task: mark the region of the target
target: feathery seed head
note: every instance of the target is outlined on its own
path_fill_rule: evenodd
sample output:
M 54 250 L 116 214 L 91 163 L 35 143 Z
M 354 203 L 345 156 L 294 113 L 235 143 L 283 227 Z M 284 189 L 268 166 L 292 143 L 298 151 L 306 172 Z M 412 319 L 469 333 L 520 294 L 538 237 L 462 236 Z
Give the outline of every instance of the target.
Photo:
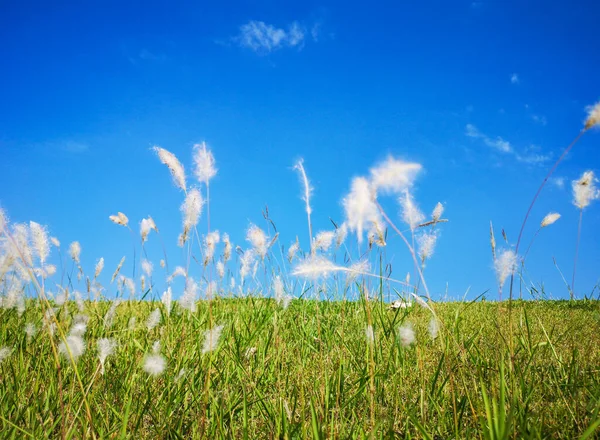
M 97 341 L 97 346 L 98 356 L 101 366 L 101 374 L 104 374 L 105 368 L 104 370 L 105 361 L 107 357 L 113 355 L 117 345 L 116 341 L 114 339 L 106 338 L 102 338 Z
M 69 251 L 69 253 L 72 259 L 78 264 L 80 264 L 81 244 L 77 241 L 75 241 L 70 244 Z
M 562 216 L 558 213 L 548 213 L 543 219 L 540 227 L 543 228 L 553 224 L 554 223 Z
M 588 114 L 584 124 L 585 129 L 589 129 L 596 126 L 600 126 L 600 101 L 595 104 L 587 107 L 586 106 L 586 110 Z
M 129 220 L 127 216 L 121 212 L 117 212 L 119 213 L 116 215 L 110 215 L 109 218 L 112 222 L 118 225 L 125 226 L 125 228 L 128 224 Z
M 433 211 L 432 216 L 433 221 L 437 222 L 441 217 L 443 213 L 444 209 L 444 206 L 440 203 L 442 202 L 438 202 L 435 207 Z
M 213 178 L 217 174 L 217 170 L 215 167 L 215 160 L 211 151 L 207 147 L 206 143 L 202 142 L 201 144 L 195 144 L 193 148 L 194 152 L 193 158 L 195 165 L 195 173 L 196 177 L 199 181 L 208 185 L 209 180 Z
M 50 248 L 48 238 L 47 231 L 45 227 L 35 222 L 31 221 L 30 224 L 31 239 L 32 239 L 34 249 L 38 256 L 42 265 L 43 266 L 48 257 L 50 252 Z
M 171 287 L 169 286 L 162 296 L 161 301 L 165 307 L 167 315 L 169 315 L 171 310 L 172 302 L 172 294 Z
M 254 261 L 255 255 L 253 249 L 248 249 L 241 255 L 240 260 L 240 276 L 242 283 L 248 274 L 250 273 L 251 267 Z
M 428 331 L 432 339 L 436 339 L 438 335 L 439 331 L 439 324 L 436 318 L 432 317 L 429 323 L 428 327 Z
M 161 316 L 160 311 L 157 307 L 149 316 L 146 322 L 146 324 L 148 331 L 150 331 L 156 327 L 160 322 Z
M 193 313 L 197 312 L 196 311 L 196 303 L 198 287 L 197 283 L 191 277 L 187 277 L 184 292 L 182 296 L 179 301 L 180 307 Z
M 222 239 L 224 244 L 224 248 L 223 259 L 225 263 L 229 261 L 231 257 L 232 249 L 232 245 L 230 241 L 229 235 L 226 233 L 224 233 Z
M 102 271 L 104 267 L 104 259 L 101 257 L 98 261 L 95 267 L 95 273 L 94 278 L 97 278 L 100 274 Z
M 298 237 L 296 237 L 296 241 L 289 247 L 288 252 L 288 258 L 289 262 L 292 262 L 293 259 L 298 251 L 299 251 L 300 247 L 298 239 Z
M 51 236 L 50 241 L 52 244 L 54 246 L 58 248 L 60 247 L 60 242 L 56 237 L 52 237 Z
M 64 341 L 59 344 L 59 353 L 67 359 L 73 358 L 75 361 L 85 352 L 86 346 L 82 336 L 70 334 L 66 337 Z
M 265 258 L 268 248 L 268 238 L 263 230 L 252 223 L 247 231 L 246 240 L 251 243 L 255 252 L 263 259 Z
M 335 236 L 336 248 L 339 248 L 345 241 L 347 236 L 348 230 L 347 224 L 344 221 L 335 231 Z
M 156 153 L 163 164 L 167 166 L 172 176 L 174 184 L 179 188 L 186 192 L 186 184 L 184 167 L 179 161 L 175 155 L 167 150 L 157 146 L 153 147 L 153 149 Z
M 170 283 L 177 277 L 180 276 L 186 277 L 187 275 L 186 269 L 180 266 L 176 266 L 176 267 L 173 273 L 167 278 L 167 282 Z
M 350 192 L 342 201 L 346 216 L 346 223 L 349 230 L 356 233 L 360 244 L 363 238 L 363 232 L 366 226 L 373 222 L 381 222 L 380 218 L 380 214 L 374 200 L 375 194 L 368 180 L 362 177 L 357 177 L 352 180 Z
M 183 215 L 183 231 L 181 237 L 180 245 L 184 244 L 189 237 L 190 230 L 197 225 L 204 204 L 204 200 L 198 188 L 192 188 L 187 194 L 185 199 L 180 208 Z
M 386 160 L 370 170 L 372 187 L 374 192 L 381 190 L 388 193 L 398 193 L 412 186 L 417 174 L 421 170 L 422 166 L 417 163 L 411 163 L 402 161 L 389 156 Z
M 314 240 L 314 248 L 325 252 L 328 251 L 332 244 L 335 237 L 335 231 L 320 231 L 316 236 Z
M 216 268 L 217 274 L 221 280 L 223 278 L 225 274 L 225 268 L 224 263 L 220 260 L 216 263 Z
M 217 348 L 222 331 L 224 327 L 223 325 L 219 325 L 205 332 L 205 339 L 202 351 L 203 354 L 213 351 Z
M 503 286 L 507 277 L 514 273 L 517 266 L 517 256 L 514 251 L 510 250 L 505 250 L 500 253 L 494 263 L 494 266 L 500 290 Z
M 144 363 L 143 368 L 145 372 L 152 376 L 158 376 L 163 373 L 166 367 L 166 360 L 162 355 L 158 354 L 148 354 L 144 359 Z
M 417 236 L 417 242 L 419 250 L 419 255 L 422 261 L 426 260 L 432 256 L 438 235 L 437 231 L 429 231 L 425 232 Z
M 4 362 L 11 354 L 13 350 L 12 348 L 6 346 L 1 348 L 0 349 L 0 364 Z
M 408 190 L 404 190 L 402 195 L 399 200 L 402 208 L 402 213 L 403 221 L 410 226 L 412 232 L 417 226 L 424 220 L 424 216 L 415 203 L 413 198 L 411 194 Z
M 151 277 L 153 270 L 153 263 L 146 259 L 143 259 L 141 264 L 143 272 L 149 277 Z
M 594 175 L 593 171 L 585 171 L 579 179 L 572 182 L 573 194 L 574 199 L 573 200 L 574 205 L 580 209 L 584 209 L 590 204 L 592 200 L 599 198 L 600 194 L 595 185 L 597 180 Z
M 111 278 L 111 284 L 119 274 L 120 271 L 123 265 L 125 260 L 125 256 L 123 256 L 118 265 L 116 269 Z
M 146 241 L 149 234 L 151 230 L 156 230 L 154 231 L 158 232 L 158 230 L 154 221 L 151 217 L 147 217 L 149 218 L 142 219 L 140 223 L 140 233 L 143 244 Z
M 403 347 L 407 347 L 411 345 L 415 342 L 415 333 L 413 327 L 411 323 L 407 323 L 398 329 L 398 334 L 400 342 Z
M 302 199 L 305 203 L 306 211 L 309 216 L 312 212 L 312 209 L 310 205 L 310 199 L 313 189 L 311 186 L 306 174 L 305 169 L 303 165 L 303 159 L 299 159 L 295 165 L 293 169 L 298 170 L 300 177 L 304 190 L 303 194 Z
M 374 344 L 375 338 L 374 331 L 372 325 L 368 325 L 365 330 L 365 334 L 367 342 L 367 343 L 371 345 Z

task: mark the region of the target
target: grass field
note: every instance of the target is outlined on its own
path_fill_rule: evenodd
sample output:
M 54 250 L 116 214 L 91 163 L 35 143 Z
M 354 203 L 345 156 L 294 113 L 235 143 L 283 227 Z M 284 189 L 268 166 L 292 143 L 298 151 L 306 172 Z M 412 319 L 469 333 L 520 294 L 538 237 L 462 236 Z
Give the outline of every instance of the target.
M 2 438 L 264 438 L 572 438 L 592 438 L 600 422 L 600 307 L 596 301 L 516 302 L 512 311 L 513 329 L 509 332 L 506 302 L 437 303 L 439 332 L 431 337 L 431 312 L 418 306 L 393 310 L 379 301 L 325 302 L 294 300 L 285 311 L 269 298 L 220 299 L 199 303 L 195 314 L 176 307 L 168 315 L 164 303 L 124 302 L 117 306 L 112 324 L 106 320 L 110 302 L 80 302 L 89 320 L 84 331 L 88 348 L 73 363 L 69 357 L 55 354 L 42 319 L 43 302 L 31 302 L 21 318 L 15 310 L 0 311 L 0 346 L 10 346 L 13 350 L 0 365 L 0 430 Z M 56 309 L 57 332 L 65 333 L 84 320 L 74 301 Z M 166 368 L 156 377 L 144 370 L 145 357 L 154 350 L 166 359 Z M 95 345 L 99 338 L 112 338 L 118 346 L 106 359 L 103 374 Z M 219 341 L 203 351 L 209 320 L 224 325 Z M 157 306 L 161 311 L 161 326 L 148 330 L 147 319 Z M 366 334 L 368 313 L 372 318 L 373 338 Z M 413 326 L 414 344 L 405 329 Z M 34 324 L 38 332 L 26 328 L 26 323 Z M 152 347 L 160 338 L 162 348 Z

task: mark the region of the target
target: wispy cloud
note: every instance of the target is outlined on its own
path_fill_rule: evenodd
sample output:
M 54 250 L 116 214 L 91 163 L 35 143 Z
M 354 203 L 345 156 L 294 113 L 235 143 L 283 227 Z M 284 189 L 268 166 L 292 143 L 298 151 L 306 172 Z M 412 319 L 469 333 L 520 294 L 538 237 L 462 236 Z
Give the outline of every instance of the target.
M 531 145 L 521 152 L 517 151 L 510 142 L 499 136 L 494 138 L 488 136 L 480 131 L 473 124 L 467 124 L 465 132 L 466 136 L 480 140 L 487 146 L 500 153 L 514 157 L 518 161 L 530 165 L 537 165 L 542 164 L 548 161 L 552 158 L 552 154 L 544 154 L 539 146 Z
M 296 21 L 288 25 L 287 29 L 279 28 L 261 21 L 255 21 L 253 20 L 240 27 L 240 33 L 231 39 L 241 46 L 249 49 L 260 55 L 267 54 L 287 47 L 300 49 L 304 46 L 307 30 Z M 311 32 L 312 37 L 315 42 L 319 34 L 319 28 L 312 27 Z
M 531 117 L 533 121 L 541 125 L 546 126 L 547 124 L 547 119 L 545 116 L 541 115 L 533 114 Z
M 466 135 L 473 138 L 480 139 L 484 142 L 484 144 L 500 152 L 505 153 L 513 153 L 513 149 L 509 142 L 500 137 L 491 138 L 484 134 L 479 131 L 475 126 L 471 124 L 467 124 L 466 129 Z
M 511 84 L 517 85 L 520 83 L 520 79 L 518 74 L 517 73 L 513 73 L 510 78 L 510 79 Z
M 62 150 L 70 153 L 79 154 L 87 152 L 89 149 L 89 145 L 84 143 L 73 141 L 66 141 L 59 144 Z
M 564 189 L 565 185 L 565 178 L 561 176 L 557 177 L 554 177 L 550 179 L 550 182 L 559 189 Z

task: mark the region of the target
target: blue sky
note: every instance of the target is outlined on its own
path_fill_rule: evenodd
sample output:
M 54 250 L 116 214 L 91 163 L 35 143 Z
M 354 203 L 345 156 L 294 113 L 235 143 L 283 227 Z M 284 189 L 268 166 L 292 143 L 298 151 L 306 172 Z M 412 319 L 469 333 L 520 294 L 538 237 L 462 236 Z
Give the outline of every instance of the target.
M 0 203 L 15 222 L 33 220 L 47 225 L 66 247 L 73 239 L 81 241 L 83 267 L 92 272 L 96 258 L 103 256 L 110 273 L 123 255 L 132 254 L 129 233 L 108 221 L 108 215 L 124 211 L 137 231 L 139 219 L 152 214 L 169 246 L 171 265 L 184 263 L 175 244 L 180 227 L 179 205 L 183 199 L 150 149 L 155 144 L 174 152 L 190 170 L 192 144 L 206 140 L 216 157 L 219 172 L 211 184 L 211 224 L 245 248 L 244 233 L 250 221 L 265 226 L 261 212 L 266 204 L 286 246 L 298 235 L 307 249 L 305 216 L 293 164 L 301 156 L 314 186 L 314 230 L 330 229 L 332 220 L 344 220 L 340 202 L 352 180 L 389 154 L 424 165 L 415 187 L 416 200 L 427 213 L 441 200 L 448 219 L 425 273 L 435 297 L 447 290 L 450 297 L 475 296 L 490 288 L 489 298 L 497 297 L 488 236 L 490 220 L 494 222 L 499 243 L 503 227 L 513 246 L 529 202 L 550 165 L 581 128 L 586 106 L 599 100 L 600 57 L 594 56 L 600 5 L 595 2 L 415 2 L 365 3 L 308 1 L 289 6 L 275 1 L 170 4 L 155 2 L 20 2 L 0 5 L 0 54 L 3 64 L 0 94 Z M 586 133 L 543 192 L 526 230 L 525 246 L 548 211 L 558 211 L 564 217 L 541 233 L 527 260 L 530 280 L 544 285 L 553 298 L 569 295 L 551 257 L 570 280 L 579 212 L 571 203 L 571 182 L 588 169 L 600 172 L 599 131 Z M 576 293 L 589 294 L 599 278 L 600 203 L 595 202 L 584 213 Z M 398 238 L 390 238 L 387 251 L 396 277 L 401 278 L 412 266 Z M 392 217 L 400 222 L 397 203 L 385 202 Z M 159 259 L 160 245 L 150 239 L 149 251 Z

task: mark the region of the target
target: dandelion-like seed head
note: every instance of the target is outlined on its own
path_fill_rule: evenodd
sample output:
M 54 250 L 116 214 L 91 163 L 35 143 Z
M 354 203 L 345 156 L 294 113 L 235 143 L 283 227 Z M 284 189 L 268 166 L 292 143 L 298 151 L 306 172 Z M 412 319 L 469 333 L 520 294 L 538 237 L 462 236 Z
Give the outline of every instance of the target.
M 408 347 L 414 343 L 416 339 L 415 334 L 413 327 L 411 323 L 407 323 L 398 329 L 398 335 L 400 343 L 404 347 Z
M 147 373 L 152 376 L 157 376 L 161 375 L 164 371 L 166 367 L 166 360 L 162 355 L 158 354 L 148 354 L 144 359 L 143 369 Z

